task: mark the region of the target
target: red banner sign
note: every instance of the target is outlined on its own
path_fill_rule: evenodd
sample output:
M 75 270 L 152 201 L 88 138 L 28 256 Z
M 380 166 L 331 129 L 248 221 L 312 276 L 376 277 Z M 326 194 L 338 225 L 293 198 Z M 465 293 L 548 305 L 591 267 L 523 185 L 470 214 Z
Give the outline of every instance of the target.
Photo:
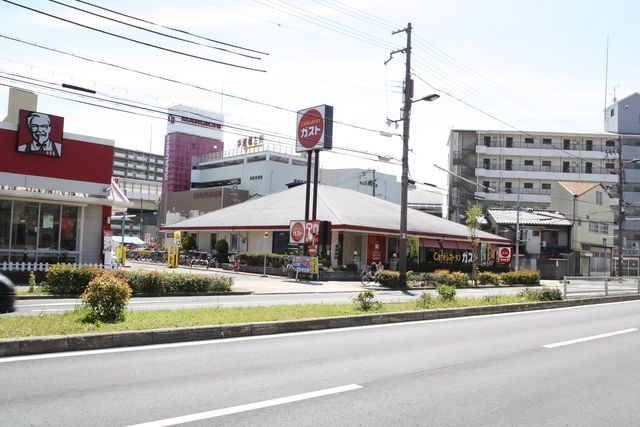
M 498 262 L 502 264 L 507 264 L 511 262 L 511 248 L 509 247 L 499 247 L 497 252 L 498 258 Z

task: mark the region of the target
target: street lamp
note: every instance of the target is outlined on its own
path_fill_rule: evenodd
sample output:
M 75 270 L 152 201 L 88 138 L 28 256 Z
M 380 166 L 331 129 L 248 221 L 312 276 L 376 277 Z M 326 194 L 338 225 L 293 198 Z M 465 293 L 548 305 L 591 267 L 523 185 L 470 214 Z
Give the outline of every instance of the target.
M 410 99 L 411 91 L 406 89 L 405 94 L 405 107 L 403 110 L 403 134 L 402 138 L 403 142 L 402 168 L 401 189 L 401 208 L 400 229 L 399 252 L 399 285 L 404 288 L 407 283 L 407 279 L 406 275 L 407 269 L 407 221 L 408 187 L 408 163 L 409 143 L 410 115 L 411 105 L 415 102 L 422 101 L 426 101 L 430 102 L 436 100 L 440 97 L 437 93 L 426 96 L 414 101 Z

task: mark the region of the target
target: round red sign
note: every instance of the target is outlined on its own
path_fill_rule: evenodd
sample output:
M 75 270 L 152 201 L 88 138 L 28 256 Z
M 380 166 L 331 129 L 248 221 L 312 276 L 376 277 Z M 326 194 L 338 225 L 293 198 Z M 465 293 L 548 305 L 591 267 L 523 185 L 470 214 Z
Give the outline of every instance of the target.
M 315 245 L 310 245 L 308 248 L 308 252 L 309 256 L 316 256 L 317 254 L 317 249 Z
M 500 256 L 505 258 L 510 256 L 510 252 L 509 248 L 501 248 L 500 252 Z
M 303 147 L 307 149 L 311 149 L 318 144 L 324 133 L 324 121 L 320 112 L 315 109 L 310 109 L 304 113 L 298 123 L 298 127 L 297 132 L 298 140 Z
M 304 238 L 305 228 L 304 230 L 304 225 L 300 222 L 296 222 L 292 225 L 291 232 L 291 237 L 294 242 L 299 243 L 303 242 Z

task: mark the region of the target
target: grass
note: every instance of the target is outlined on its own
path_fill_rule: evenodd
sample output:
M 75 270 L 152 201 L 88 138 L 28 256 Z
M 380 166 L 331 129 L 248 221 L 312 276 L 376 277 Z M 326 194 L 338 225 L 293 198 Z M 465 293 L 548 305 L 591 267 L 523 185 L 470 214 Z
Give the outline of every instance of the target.
M 11 338 L 62 335 L 116 331 L 145 330 L 163 328 L 198 326 L 289 320 L 357 315 L 366 313 L 357 309 L 354 304 L 307 304 L 261 307 L 207 308 L 149 311 L 128 311 L 124 321 L 116 323 L 91 323 L 86 321 L 87 311 L 83 308 L 79 308 L 74 311 L 61 314 L 43 314 L 36 316 L 24 316 L 0 317 L 0 338 Z M 419 307 L 415 301 L 405 302 L 384 303 L 376 310 L 367 313 L 384 313 L 460 307 L 467 307 L 532 302 L 533 300 L 514 295 L 504 296 L 458 298 L 452 302 L 446 303 L 434 297 L 425 308 Z

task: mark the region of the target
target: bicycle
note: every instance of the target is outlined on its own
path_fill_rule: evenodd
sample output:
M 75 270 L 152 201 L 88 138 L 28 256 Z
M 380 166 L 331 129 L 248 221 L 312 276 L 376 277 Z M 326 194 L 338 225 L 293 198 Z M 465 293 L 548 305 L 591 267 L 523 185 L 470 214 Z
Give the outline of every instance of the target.
M 361 284 L 364 286 L 369 285 L 370 281 L 374 279 L 374 274 L 370 269 L 368 270 L 363 270 L 361 273 Z

